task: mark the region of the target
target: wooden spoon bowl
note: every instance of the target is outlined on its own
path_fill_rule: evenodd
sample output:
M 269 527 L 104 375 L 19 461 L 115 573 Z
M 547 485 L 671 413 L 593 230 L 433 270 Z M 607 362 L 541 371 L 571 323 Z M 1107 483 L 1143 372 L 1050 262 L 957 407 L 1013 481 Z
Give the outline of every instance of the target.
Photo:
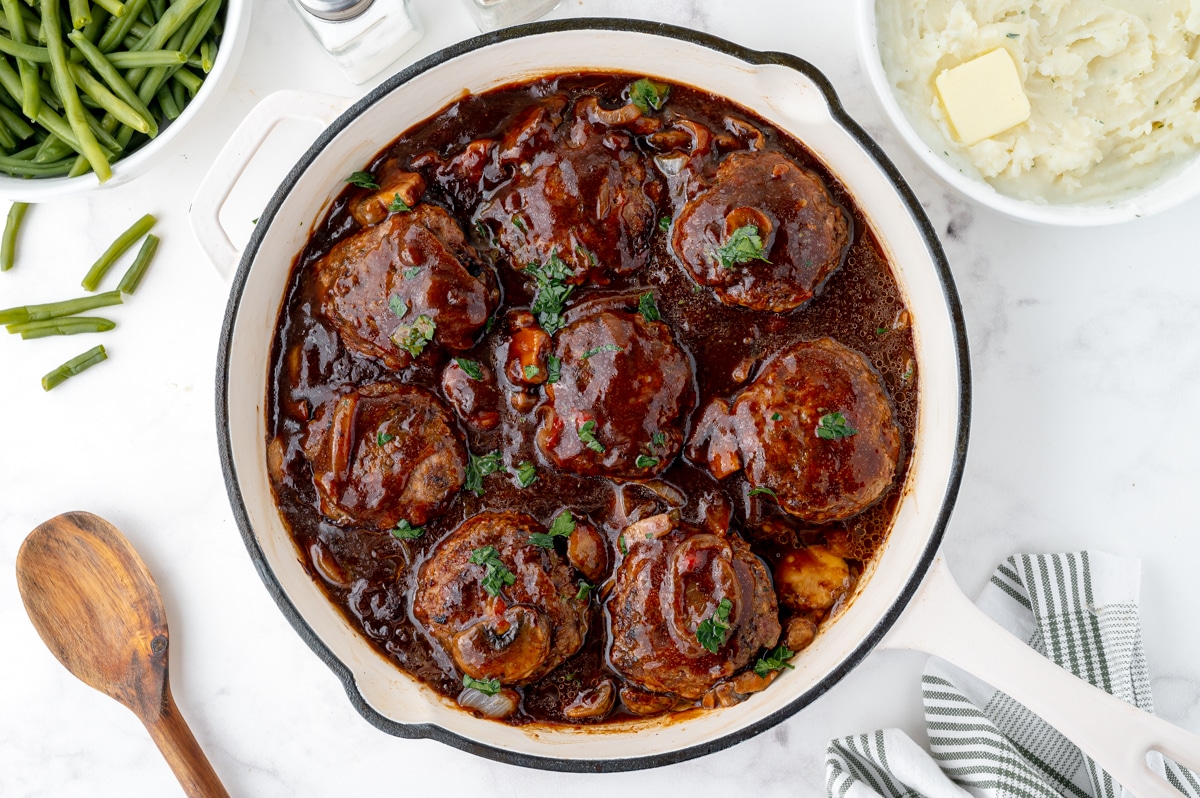
M 176 706 L 169 687 L 168 672 L 169 639 L 166 614 L 155 582 L 127 539 L 107 521 L 87 512 L 76 512 L 59 515 L 36 528 L 25 540 L 17 556 L 17 582 L 27 611 L 40 636 L 57 659 L 79 679 L 130 708 L 144 724 L 189 796 L 227 798 L 227 793 Z

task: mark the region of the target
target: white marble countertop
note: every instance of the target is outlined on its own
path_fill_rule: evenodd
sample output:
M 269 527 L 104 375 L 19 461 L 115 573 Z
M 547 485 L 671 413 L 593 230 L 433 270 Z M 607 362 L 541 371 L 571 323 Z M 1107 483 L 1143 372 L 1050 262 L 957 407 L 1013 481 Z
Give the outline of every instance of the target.
M 535 772 L 485 761 L 435 742 L 398 740 L 374 729 L 354 712 L 337 678 L 312 654 L 277 610 L 255 572 L 230 513 L 218 461 L 213 416 L 215 349 L 228 290 L 196 246 L 187 223 L 188 204 L 213 155 L 249 108 L 272 90 L 298 87 L 354 96 L 366 91 L 340 78 L 283 0 L 257 1 L 248 47 L 230 91 L 176 145 L 162 167 L 134 183 L 89 197 L 34 207 L 27 218 L 17 269 L 0 276 L 0 307 L 72 296 L 95 254 L 142 212 L 158 213 L 163 242 L 157 262 L 135 298 L 112 314 L 121 325 L 103 338 L 112 361 L 46 395 L 38 380 L 50 368 L 94 344 L 88 337 L 25 342 L 0 335 L 0 640 L 0 796 L 129 796 L 177 794 L 176 781 L 131 713 L 73 679 L 43 647 L 22 609 L 12 571 L 19 542 L 38 523 L 65 510 L 88 509 L 110 519 L 133 541 L 162 588 L 172 628 L 172 681 L 177 700 L 232 795 L 309 796 L 368 794 L 542 796 L 737 794 L 787 796 L 824 794 L 823 754 L 830 737 L 895 725 L 923 739 L 918 681 L 923 655 L 878 652 L 811 706 L 758 738 L 692 762 L 651 771 L 595 776 Z M 1102 549 L 1143 559 L 1143 622 L 1157 710 L 1172 722 L 1200 731 L 1200 639 L 1195 614 L 1200 588 L 1191 566 L 1200 554 L 1200 414 L 1200 256 L 1195 242 L 1199 200 L 1152 219 L 1101 230 L 1041 229 L 1013 222 L 952 196 L 907 153 L 873 102 L 856 56 L 851 4 L 796 0 L 565 0 L 554 16 L 643 16 L 704 30 L 753 48 L 791 52 L 812 62 L 829 77 L 850 113 L 873 134 L 907 177 L 941 233 L 965 308 L 973 361 L 974 407 L 969 463 L 943 549 L 959 582 L 973 595 L 1000 561 L 1012 553 Z M 455 0 L 414 0 L 428 34 L 397 68 L 476 32 Z

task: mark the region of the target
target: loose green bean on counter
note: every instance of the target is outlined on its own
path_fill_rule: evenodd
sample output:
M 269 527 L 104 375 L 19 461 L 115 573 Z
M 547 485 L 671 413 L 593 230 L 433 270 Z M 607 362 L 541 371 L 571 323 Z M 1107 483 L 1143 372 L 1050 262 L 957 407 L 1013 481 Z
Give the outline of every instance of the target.
M 111 176 L 110 164 L 154 138 L 199 91 L 203 77 L 212 67 L 222 31 L 223 0 L 175 0 L 169 4 L 144 0 L 0 0 L 0 173 L 30 178 L 80 175 L 93 170 L 102 183 Z

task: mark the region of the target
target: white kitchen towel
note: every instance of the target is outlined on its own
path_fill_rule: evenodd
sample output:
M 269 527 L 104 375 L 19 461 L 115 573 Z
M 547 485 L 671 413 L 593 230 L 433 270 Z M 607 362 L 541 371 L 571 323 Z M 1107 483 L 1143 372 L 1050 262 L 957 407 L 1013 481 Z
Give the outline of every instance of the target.
M 830 798 L 968 798 L 1122 798 L 1128 795 L 1114 780 L 1048 724 L 1003 693 L 937 658 L 930 659 L 921 681 L 931 756 L 897 728 L 834 739 L 826 753 L 827 792 Z M 1078 676 L 1144 710 L 1153 711 L 1145 654 L 1142 646 L 1138 608 L 1140 562 L 1095 551 L 1070 554 L 1013 556 L 998 568 L 976 605 L 1044 656 Z M 1152 753 L 1154 768 L 1186 796 L 1200 798 L 1200 777 Z

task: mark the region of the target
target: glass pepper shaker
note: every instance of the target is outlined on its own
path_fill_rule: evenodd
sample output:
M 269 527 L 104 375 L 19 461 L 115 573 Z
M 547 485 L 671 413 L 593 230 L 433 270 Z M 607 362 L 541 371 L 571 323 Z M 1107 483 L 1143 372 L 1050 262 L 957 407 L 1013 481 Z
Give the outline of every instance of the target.
M 549 12 L 559 5 L 561 0 L 464 0 L 469 12 L 479 29 L 485 32 L 531 21 Z
M 291 0 L 310 30 L 346 76 L 356 84 L 361 84 L 377 74 L 421 39 L 423 30 L 419 22 L 408 10 L 409 0 Z

